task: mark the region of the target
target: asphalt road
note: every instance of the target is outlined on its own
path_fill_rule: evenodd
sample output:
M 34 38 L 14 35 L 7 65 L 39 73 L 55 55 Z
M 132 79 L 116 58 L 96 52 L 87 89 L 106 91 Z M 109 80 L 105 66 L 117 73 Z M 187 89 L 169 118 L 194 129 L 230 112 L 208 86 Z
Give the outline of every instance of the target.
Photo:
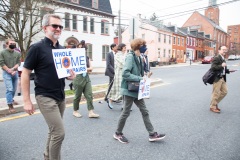
M 228 94 L 220 104 L 221 114 L 213 113 L 209 111 L 209 106 L 212 86 L 205 86 L 201 79 L 203 75 L 211 65 L 200 65 L 194 66 L 153 69 L 154 73 L 154 77 L 158 77 L 165 81 L 163 85 L 151 89 L 151 98 L 145 101 L 149 110 L 150 117 L 156 131 L 162 133 L 166 133 L 166 138 L 162 141 L 152 143 L 148 142 L 148 134 L 145 128 L 139 111 L 134 104 L 131 114 L 127 121 L 123 132 L 130 142 L 129 144 L 122 144 L 112 138 L 120 113 L 120 105 L 115 105 L 114 109 L 110 110 L 105 103 L 101 104 L 94 101 L 95 111 L 101 115 L 101 119 L 89 119 L 87 116 L 86 104 L 82 104 L 80 108 L 83 117 L 79 119 L 72 116 L 72 107 L 67 108 L 65 112 L 64 119 L 66 134 L 62 149 L 62 159 L 67 160 L 172 160 L 240 160 L 240 146 L 238 141 L 240 138 L 240 112 L 238 100 L 240 96 L 239 90 L 240 86 L 239 79 L 240 71 L 230 74 L 227 79 L 228 87 Z M 47 127 L 41 114 L 36 114 L 32 116 L 0 122 L 0 160 L 39 160 L 43 159 L 43 152 L 47 135 Z M 239 61 L 228 62 L 229 68 L 238 69 L 238 66 L 232 66 Z

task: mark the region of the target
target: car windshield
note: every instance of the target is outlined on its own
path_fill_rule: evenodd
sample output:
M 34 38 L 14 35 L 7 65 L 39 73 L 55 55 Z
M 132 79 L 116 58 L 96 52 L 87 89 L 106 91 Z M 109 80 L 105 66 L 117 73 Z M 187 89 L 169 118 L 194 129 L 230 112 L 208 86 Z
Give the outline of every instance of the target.
M 205 59 L 211 59 L 212 57 L 213 56 L 209 56 L 205 57 Z

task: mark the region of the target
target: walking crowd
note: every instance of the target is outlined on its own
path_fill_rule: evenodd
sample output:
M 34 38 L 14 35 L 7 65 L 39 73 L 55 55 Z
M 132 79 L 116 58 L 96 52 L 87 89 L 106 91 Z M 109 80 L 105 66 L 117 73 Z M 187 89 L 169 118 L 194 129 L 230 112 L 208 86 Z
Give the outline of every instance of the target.
M 7 48 L 0 53 L 0 64 L 3 70 L 3 76 L 6 89 L 6 98 L 10 113 L 15 113 L 14 105 L 18 103 L 14 101 L 14 96 L 17 88 L 18 76 L 21 78 L 21 87 L 24 104 L 24 110 L 30 115 L 34 114 L 35 110 L 30 98 L 30 75 L 33 69 L 35 72 L 35 97 L 40 110 L 47 124 L 49 129 L 46 147 L 44 153 L 44 160 L 61 160 L 61 146 L 65 135 L 65 131 L 62 118 L 66 107 L 65 102 L 65 95 L 64 91 L 65 85 L 65 79 L 74 81 L 70 84 L 70 88 L 74 90 L 75 96 L 73 102 L 73 115 L 77 118 L 83 117 L 79 111 L 79 104 L 83 93 L 87 102 L 88 118 L 98 118 L 101 116 L 94 112 L 92 88 L 91 81 L 89 75 L 92 70 L 92 66 L 88 56 L 86 56 L 86 60 L 87 72 L 76 75 L 71 69 L 69 77 L 59 79 L 56 71 L 52 54 L 52 49 L 65 49 L 58 42 L 63 28 L 62 24 L 62 20 L 58 15 L 52 14 L 48 14 L 43 17 L 42 28 L 45 34 L 45 38 L 31 46 L 25 59 L 21 75 L 17 72 L 21 62 L 21 55 L 15 49 L 17 43 L 10 39 L 6 41 Z M 106 93 L 105 100 L 110 109 L 114 109 L 114 103 L 122 102 L 121 113 L 113 137 L 115 139 L 122 143 L 129 143 L 123 131 L 126 121 L 129 116 L 134 103 L 140 110 L 145 127 L 148 133 L 148 140 L 152 142 L 161 140 L 165 138 L 165 134 L 157 133 L 151 122 L 149 112 L 145 103 L 144 99 L 138 99 L 138 91 L 129 91 L 130 82 L 139 83 L 139 81 L 144 80 L 151 77 L 152 73 L 149 66 L 147 45 L 145 40 L 141 39 L 134 39 L 131 43 L 131 49 L 127 54 L 126 45 L 122 43 L 118 45 L 113 44 L 109 47 L 113 50 L 106 55 L 106 68 L 105 75 L 109 77 L 109 85 Z M 228 70 L 224 58 L 224 54 L 228 51 L 224 45 L 219 48 L 219 55 L 215 57 L 212 65 L 212 69 L 219 73 L 213 85 L 212 100 L 210 106 L 210 110 L 217 113 L 221 113 L 218 105 L 227 93 L 226 80 L 226 74 L 234 71 Z M 87 50 L 84 39 L 76 46 L 72 46 L 72 48 L 82 48 Z M 19 95 L 21 93 L 19 86 Z

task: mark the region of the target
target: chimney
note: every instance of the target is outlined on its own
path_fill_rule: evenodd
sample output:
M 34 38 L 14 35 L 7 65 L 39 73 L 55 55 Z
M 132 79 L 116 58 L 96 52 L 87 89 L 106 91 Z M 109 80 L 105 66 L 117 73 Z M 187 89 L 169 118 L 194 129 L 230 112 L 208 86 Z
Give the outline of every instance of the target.
M 139 14 L 141 13 L 137 14 L 138 18 L 141 19 L 141 14 Z

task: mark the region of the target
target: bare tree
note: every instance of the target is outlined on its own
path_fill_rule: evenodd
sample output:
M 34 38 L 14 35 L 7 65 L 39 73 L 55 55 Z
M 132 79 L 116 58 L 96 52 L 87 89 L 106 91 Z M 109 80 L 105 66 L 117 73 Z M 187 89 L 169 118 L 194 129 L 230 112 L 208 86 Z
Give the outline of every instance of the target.
M 19 46 L 22 53 L 22 58 L 24 59 L 32 41 L 32 38 L 41 31 L 41 26 L 42 16 L 47 12 L 52 12 L 53 10 L 45 7 L 48 2 L 48 7 L 50 4 L 51 0 L 1 0 L 0 3 L 0 28 L 3 32 L 3 34 L 0 34 L 1 39 L 2 38 L 11 38 L 17 42 Z

